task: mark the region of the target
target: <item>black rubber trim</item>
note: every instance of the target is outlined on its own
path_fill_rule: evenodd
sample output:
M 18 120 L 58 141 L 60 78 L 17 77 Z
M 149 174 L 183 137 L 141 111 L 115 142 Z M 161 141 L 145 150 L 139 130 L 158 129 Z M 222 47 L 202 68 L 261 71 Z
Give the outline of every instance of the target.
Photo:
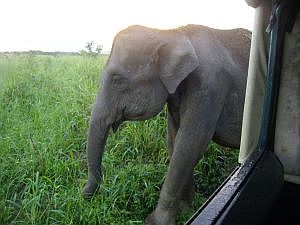
M 282 165 L 271 151 L 257 152 L 259 151 L 253 153 L 245 163 L 232 174 L 227 181 L 219 189 L 198 211 L 186 224 L 197 225 L 227 224 L 234 225 L 253 225 L 260 224 L 265 218 L 269 211 L 269 209 L 276 199 L 283 183 L 283 172 Z M 258 206 L 254 208 L 252 203 L 258 204 Z

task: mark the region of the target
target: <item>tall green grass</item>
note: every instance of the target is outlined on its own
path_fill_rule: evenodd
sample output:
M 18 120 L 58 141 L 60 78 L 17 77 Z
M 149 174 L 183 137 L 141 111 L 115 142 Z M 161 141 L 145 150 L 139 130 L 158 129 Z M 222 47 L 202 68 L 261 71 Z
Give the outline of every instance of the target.
M 154 209 L 167 168 L 168 162 L 165 140 L 166 130 L 166 115 L 165 110 L 152 120 L 141 122 L 130 122 L 123 124 L 117 133 L 110 135 L 107 144 L 103 162 L 104 171 L 102 185 L 96 196 L 90 201 L 85 201 L 81 196 L 81 190 L 87 177 L 87 171 L 85 149 L 87 128 L 92 104 L 98 88 L 100 72 L 105 65 L 107 57 L 58 56 L 14 55 L 0 55 L 0 224 L 142 224 L 145 217 Z M 211 144 L 205 156 L 197 166 L 195 173 L 198 192 L 194 205 L 194 210 L 177 218 L 179 224 L 184 223 L 222 181 L 237 163 L 237 151 L 225 149 L 215 144 Z

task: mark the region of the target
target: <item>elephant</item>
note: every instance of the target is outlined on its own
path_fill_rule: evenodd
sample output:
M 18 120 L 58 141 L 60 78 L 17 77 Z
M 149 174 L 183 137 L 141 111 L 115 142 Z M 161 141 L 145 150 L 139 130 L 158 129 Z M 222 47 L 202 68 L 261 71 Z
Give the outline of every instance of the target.
M 87 145 L 88 179 L 83 189 L 83 197 L 88 198 L 94 195 L 98 188 L 101 180 L 101 162 L 107 138 L 111 127 L 114 132 L 123 121 L 144 120 L 154 117 L 167 105 L 167 143 L 170 160 L 166 176 L 160 194 L 156 209 L 144 220 L 148 224 L 176 224 L 175 218 L 177 214 L 191 206 L 195 192 L 193 169 L 204 153 L 210 141 L 229 147 L 238 148 L 240 143 L 244 99 L 250 48 L 250 31 L 240 28 L 228 30 L 221 30 L 199 25 L 188 25 L 172 29 L 164 30 L 137 25 L 133 25 L 119 32 L 114 39 L 111 52 L 102 74 L 101 83 L 93 106 L 89 125 Z

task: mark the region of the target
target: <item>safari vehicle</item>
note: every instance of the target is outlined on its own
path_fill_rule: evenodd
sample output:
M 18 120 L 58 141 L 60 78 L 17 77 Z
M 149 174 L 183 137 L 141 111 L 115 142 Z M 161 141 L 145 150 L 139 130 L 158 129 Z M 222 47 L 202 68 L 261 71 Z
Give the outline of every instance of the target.
M 231 225 L 256 225 L 260 224 L 269 225 L 293 225 L 300 224 L 299 214 L 300 210 L 300 53 L 300 0 L 291 0 L 274 2 L 263 0 L 247 0 L 248 4 L 256 8 L 254 28 L 252 38 L 248 77 L 243 121 L 242 136 L 239 158 L 240 165 L 215 192 L 209 199 L 187 223 L 193 225 L 210 225 L 214 224 Z

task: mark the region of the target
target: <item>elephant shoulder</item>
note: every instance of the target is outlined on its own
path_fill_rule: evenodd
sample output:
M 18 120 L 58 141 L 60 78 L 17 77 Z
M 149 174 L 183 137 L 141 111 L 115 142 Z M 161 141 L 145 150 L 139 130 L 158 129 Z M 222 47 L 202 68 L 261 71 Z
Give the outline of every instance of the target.
M 243 64 L 246 68 L 247 67 L 250 53 L 251 39 L 251 33 L 249 30 L 241 28 L 236 28 L 238 29 L 226 30 L 216 30 L 214 33 L 216 43 L 217 42 L 229 52 L 235 62 L 239 62 L 239 64 Z

